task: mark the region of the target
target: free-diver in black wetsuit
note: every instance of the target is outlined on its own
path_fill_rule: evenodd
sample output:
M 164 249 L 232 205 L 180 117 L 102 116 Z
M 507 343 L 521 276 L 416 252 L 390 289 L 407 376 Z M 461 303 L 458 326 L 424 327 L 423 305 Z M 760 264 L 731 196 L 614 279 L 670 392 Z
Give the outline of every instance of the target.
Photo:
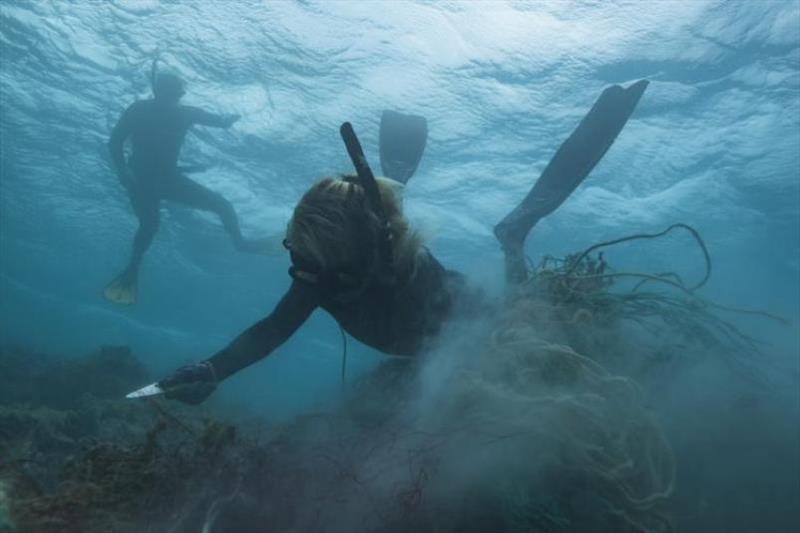
M 128 192 L 134 212 L 140 221 L 134 240 L 132 253 L 128 267 L 103 291 L 106 298 L 117 303 L 128 304 L 134 303 L 138 271 L 144 254 L 150 245 L 158 229 L 161 200 L 175 201 L 192 207 L 216 213 L 238 249 L 245 251 L 258 251 L 258 244 L 244 240 L 242 236 L 235 210 L 225 198 L 188 178 L 177 165 L 179 154 L 187 132 L 194 125 L 228 128 L 238 119 L 239 115 L 216 115 L 198 108 L 179 104 L 179 100 L 184 93 L 182 80 L 170 73 L 161 73 L 154 82 L 154 98 L 135 102 L 126 109 L 112 131 L 109 146 L 113 165 L 121 182 Z M 126 162 L 123 147 L 127 139 L 131 139 L 132 149 L 130 160 Z
M 345 286 L 327 287 L 295 277 L 286 293 L 270 314 L 243 332 L 229 345 L 204 362 L 184 366 L 159 384 L 167 393 L 167 397 L 190 403 L 200 403 L 213 391 L 217 382 L 264 358 L 291 337 L 318 307 L 330 313 L 348 334 L 367 345 L 391 355 L 416 356 L 438 334 L 445 321 L 452 317 L 456 309 L 463 309 L 472 314 L 487 303 L 479 292 L 469 288 L 462 274 L 444 268 L 426 248 L 420 248 L 414 272 L 409 279 L 388 285 L 370 284 L 362 289 Z
M 445 269 L 424 247 L 419 253 L 415 269 L 409 279 L 388 285 L 370 283 L 353 299 L 344 293 L 324 289 L 324 285 L 304 282 L 296 273 L 289 289 L 270 315 L 243 332 L 228 346 L 204 362 L 186 365 L 158 384 L 168 397 L 191 403 L 200 403 L 213 391 L 219 381 L 265 357 L 290 337 L 318 306 L 330 313 L 348 333 L 368 345 L 390 354 L 414 355 L 424 347 L 427 339 L 435 335 L 457 307 L 476 308 L 476 294 L 471 292 L 460 274 Z M 510 282 L 519 282 L 524 268 L 522 245 L 529 230 L 539 219 L 555 210 L 589 173 L 613 142 L 633 111 L 647 84 L 644 80 L 624 89 L 614 86 L 606 90 L 589 113 L 559 149 L 540 180 L 528 196 L 495 230 L 506 254 L 507 277 Z M 296 257 L 292 254 L 294 267 L 305 268 Z M 561 171 L 561 181 L 554 173 L 554 168 Z M 477 307 L 485 308 L 477 297 Z
M 330 313 L 346 332 L 363 343 L 388 354 L 409 356 L 417 354 L 439 331 L 443 323 L 459 304 L 470 305 L 465 299 L 473 296 L 461 274 L 444 268 L 427 249 L 423 248 L 418 253 L 415 271 L 409 279 L 393 284 L 371 284 L 362 291 L 354 290 L 355 296 L 339 288 L 327 288 L 295 278 L 290 287 L 271 314 L 245 331 L 226 348 L 210 358 L 218 379 L 222 379 L 261 359 L 291 337 L 318 306 Z

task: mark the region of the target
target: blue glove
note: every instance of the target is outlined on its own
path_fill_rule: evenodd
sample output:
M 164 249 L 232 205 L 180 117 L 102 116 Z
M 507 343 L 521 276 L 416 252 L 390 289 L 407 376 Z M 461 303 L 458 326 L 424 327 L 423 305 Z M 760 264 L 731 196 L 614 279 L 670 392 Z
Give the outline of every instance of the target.
M 179 368 L 171 375 L 157 384 L 165 391 L 165 398 L 178 400 L 185 403 L 196 405 L 204 401 L 216 388 L 218 382 L 214 368 L 210 362 L 205 362 L 187 364 Z

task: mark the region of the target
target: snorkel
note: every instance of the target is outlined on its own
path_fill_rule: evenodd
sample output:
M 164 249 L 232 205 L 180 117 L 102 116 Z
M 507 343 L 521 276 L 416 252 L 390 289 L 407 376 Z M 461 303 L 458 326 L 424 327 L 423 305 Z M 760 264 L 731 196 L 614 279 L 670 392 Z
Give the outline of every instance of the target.
M 378 248 L 379 257 L 382 264 L 379 276 L 383 281 L 392 281 L 394 277 L 392 244 L 393 236 L 390 223 L 384 209 L 376 181 L 352 126 L 348 121 L 340 126 L 340 134 L 344 142 L 350 158 L 356 170 L 359 183 L 364 189 L 368 204 L 370 209 L 380 221 Z
M 156 100 L 168 103 L 175 103 L 179 101 L 185 93 L 185 84 L 182 78 L 175 72 L 171 72 L 169 68 L 166 72 L 159 72 L 158 64 L 159 56 L 157 55 L 153 60 L 150 75 L 151 88 L 155 99 Z

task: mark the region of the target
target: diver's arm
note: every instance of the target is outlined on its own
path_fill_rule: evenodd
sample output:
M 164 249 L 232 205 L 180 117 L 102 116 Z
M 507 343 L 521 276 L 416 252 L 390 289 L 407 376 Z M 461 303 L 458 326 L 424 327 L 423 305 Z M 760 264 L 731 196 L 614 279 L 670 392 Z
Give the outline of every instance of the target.
M 312 286 L 295 281 L 270 315 L 249 328 L 237 337 L 230 345 L 207 360 L 182 366 L 158 384 L 164 391 L 166 397 L 191 404 L 198 404 L 205 400 L 215 389 L 219 381 L 248 366 L 264 358 L 289 338 L 303 323 L 317 306 L 317 294 Z
M 135 104 L 131 104 L 124 112 L 112 130 L 108 145 L 114 169 L 121 181 L 124 182 L 128 172 L 124 154 L 124 142 L 130 135 L 133 129 L 134 113 L 134 108 Z
M 306 320 L 318 305 L 317 294 L 313 286 L 295 281 L 270 315 L 255 324 L 238 336 L 229 346 L 212 356 L 209 360 L 216 374 L 217 379 L 221 380 L 250 365 L 264 358 L 289 338 Z
M 190 125 L 200 125 L 213 127 L 228 128 L 241 117 L 237 114 L 229 114 L 219 115 L 211 113 L 199 108 L 187 106 L 182 106 Z

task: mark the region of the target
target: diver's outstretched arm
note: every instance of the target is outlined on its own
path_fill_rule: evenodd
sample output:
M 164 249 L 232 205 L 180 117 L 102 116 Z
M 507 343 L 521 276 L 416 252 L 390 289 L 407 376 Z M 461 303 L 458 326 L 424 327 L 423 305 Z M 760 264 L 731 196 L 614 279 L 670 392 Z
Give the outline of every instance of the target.
M 271 314 L 244 331 L 228 346 L 203 362 L 190 364 L 180 368 L 170 376 L 157 384 L 165 391 L 166 397 L 193 404 L 200 403 L 213 392 L 218 382 L 266 357 L 273 351 L 291 337 L 296 330 L 303 324 L 318 305 L 317 293 L 313 287 L 302 282 L 294 281 L 288 291 L 277 305 Z
M 493 229 L 506 255 L 506 275 L 510 282 L 523 282 L 526 277 L 523 249 L 524 242 L 531 229 L 541 219 L 556 210 L 589 174 L 613 143 L 631 115 L 649 82 L 641 80 L 626 88 L 616 85 L 606 88 L 588 113 L 573 132 L 558 149 L 525 199 Z
M 287 292 L 276 306 L 271 314 L 246 330 L 235 339 L 229 346 L 212 356 L 209 360 L 213 365 L 219 379 L 223 379 L 264 358 L 291 337 L 298 328 L 303 324 L 318 305 L 317 293 L 314 287 L 302 282 L 294 281 Z
M 224 114 L 220 115 L 211 113 L 199 108 L 187 106 L 182 106 L 187 116 L 190 125 L 200 125 L 213 127 L 228 128 L 234 123 L 242 117 L 237 114 Z

